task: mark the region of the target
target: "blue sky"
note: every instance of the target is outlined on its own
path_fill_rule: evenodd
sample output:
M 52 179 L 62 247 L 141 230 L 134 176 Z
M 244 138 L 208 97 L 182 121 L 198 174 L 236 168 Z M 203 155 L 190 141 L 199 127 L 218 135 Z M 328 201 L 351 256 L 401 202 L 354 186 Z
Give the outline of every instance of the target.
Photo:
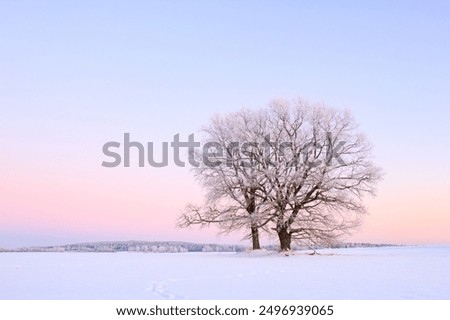
M 120 140 L 126 131 L 140 141 L 170 141 L 175 133 L 186 135 L 197 131 L 215 112 L 224 113 L 246 107 L 258 107 L 277 97 L 293 98 L 299 96 L 336 107 L 350 108 L 374 145 L 377 160 L 387 174 L 380 188 L 381 204 L 373 203 L 380 220 L 368 221 L 383 231 L 384 207 L 390 202 L 382 196 L 397 191 L 411 207 L 418 199 L 417 194 L 424 190 L 423 201 L 437 206 L 434 222 L 438 226 L 450 226 L 450 207 L 441 202 L 450 188 L 450 136 L 448 124 L 450 117 L 450 3 L 443 1 L 223 1 L 83 1 L 69 2 L 47 1 L 0 1 L 0 143 L 3 151 L 0 157 L 0 185 L 26 202 L 33 187 L 13 191 L 11 185 L 23 185 L 52 176 L 64 185 L 75 183 L 67 172 L 76 172 L 88 179 L 102 179 L 107 186 L 113 174 L 103 172 L 101 148 L 106 141 Z M 37 211 L 41 203 L 26 208 L 6 197 L 0 200 L 0 227 L 5 234 L 0 241 L 9 244 L 48 242 L 69 240 L 51 228 L 43 234 L 32 219 L 29 226 L 21 226 L 28 216 L 47 216 L 53 209 L 50 204 Z M 136 179 L 136 186 L 130 181 L 130 188 L 139 188 L 149 183 L 164 185 L 165 180 L 178 181 L 181 187 L 195 184 L 188 171 L 177 168 L 164 168 L 157 172 L 121 171 L 121 179 Z M 362 232 L 358 239 L 381 242 L 385 235 L 373 226 Z M 181 199 L 168 211 L 167 231 L 186 200 Z M 96 239 L 96 234 L 74 228 L 70 240 Z M 131 225 L 128 232 L 105 231 L 105 237 L 128 238 L 135 236 Z M 420 236 L 397 241 L 429 241 Z M 397 202 L 398 208 L 389 215 L 398 214 L 405 206 Z M 9 222 L 13 216 L 24 218 L 14 225 Z M 434 212 L 414 213 L 418 224 L 420 217 Z M 404 208 L 398 217 L 407 218 L 409 213 Z M 174 231 L 168 231 L 159 238 L 169 238 Z M 209 235 L 201 240 L 221 240 Z M 150 217 L 154 207 L 146 203 Z M 142 223 L 142 215 L 136 215 L 136 223 Z M 195 200 L 202 200 L 199 188 Z M 434 241 L 450 241 L 443 236 Z

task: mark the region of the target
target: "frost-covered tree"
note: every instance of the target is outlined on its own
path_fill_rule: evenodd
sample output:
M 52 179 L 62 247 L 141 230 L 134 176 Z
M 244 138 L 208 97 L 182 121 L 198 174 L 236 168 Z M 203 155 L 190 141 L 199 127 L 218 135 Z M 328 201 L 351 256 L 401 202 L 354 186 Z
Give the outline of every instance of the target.
M 206 138 L 203 143 L 204 148 L 195 155 L 200 165 L 192 169 L 194 175 L 207 192 L 204 206 L 189 204 L 179 219 L 178 225 L 184 227 L 196 224 L 203 226 L 213 224 L 218 225 L 224 233 L 244 228 L 249 231 L 248 236 L 252 241 L 253 249 L 260 249 L 259 230 L 263 225 L 261 221 L 262 211 L 264 207 L 260 205 L 264 201 L 259 190 L 263 183 L 261 174 L 257 167 L 257 162 L 250 153 L 243 151 L 240 142 L 251 143 L 255 133 L 248 129 L 256 126 L 257 119 L 253 111 L 244 110 L 238 113 L 222 116 L 216 116 L 212 119 L 211 124 L 202 128 Z
M 374 195 L 376 183 L 381 179 L 381 171 L 372 162 L 371 147 L 366 138 L 359 130 L 350 112 L 319 106 L 313 106 L 300 99 L 294 102 L 284 101 L 274 101 L 267 110 L 266 132 L 270 134 L 269 148 L 263 157 L 259 157 L 264 168 L 261 173 L 265 178 L 267 200 L 263 204 L 270 207 L 268 218 L 274 223 L 273 229 L 278 234 L 281 250 L 290 250 L 292 239 L 307 244 L 330 244 L 359 225 L 361 215 L 366 211 L 362 202 L 364 194 Z
M 255 237 L 255 231 L 262 230 L 277 233 L 282 251 L 290 250 L 292 240 L 310 245 L 333 243 L 359 225 L 361 216 L 365 211 L 362 198 L 367 194 L 375 195 L 375 185 L 381 178 L 380 169 L 373 165 L 370 144 L 358 128 L 350 112 L 307 103 L 300 98 L 292 102 L 283 100 L 274 101 L 267 107 L 257 111 L 245 110 L 220 117 L 216 116 L 205 131 L 212 149 L 207 147 L 208 153 L 200 152 L 203 161 L 200 166 L 194 169 L 194 174 L 207 191 L 205 206 L 189 206 L 180 219 L 182 225 L 217 223 L 226 231 L 250 227 L 251 233 Z

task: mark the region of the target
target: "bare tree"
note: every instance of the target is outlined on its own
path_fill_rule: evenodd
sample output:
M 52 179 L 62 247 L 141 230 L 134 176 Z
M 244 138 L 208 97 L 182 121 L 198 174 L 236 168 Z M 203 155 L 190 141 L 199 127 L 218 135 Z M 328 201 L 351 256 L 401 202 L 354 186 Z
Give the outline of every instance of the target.
M 255 111 L 244 110 L 227 116 L 214 118 L 211 125 L 205 129 L 210 143 L 216 148 L 209 154 L 215 162 L 204 161 L 198 168 L 194 168 L 194 174 L 208 191 L 206 205 L 202 207 L 190 207 L 181 218 L 181 225 L 218 223 L 226 231 L 250 227 L 255 249 L 260 246 L 256 244 L 257 230 L 275 231 L 279 238 L 281 251 L 291 250 L 291 242 L 295 241 L 310 245 L 331 244 L 358 226 L 364 213 L 363 198 L 366 194 L 374 195 L 376 183 L 381 179 L 380 169 L 375 166 L 371 159 L 371 147 L 364 135 L 360 132 L 350 112 L 310 104 L 300 99 L 293 102 L 282 100 L 274 101 L 266 108 Z
M 183 227 L 195 225 L 207 226 L 214 223 L 219 226 L 224 233 L 245 228 L 250 230 L 248 235 L 252 241 L 253 249 L 260 249 L 259 230 L 263 225 L 259 222 L 264 207 L 260 205 L 263 200 L 259 195 L 263 177 L 255 167 L 246 163 L 257 161 L 242 154 L 239 142 L 243 141 L 248 142 L 254 132 L 247 130 L 253 125 L 256 119 L 253 112 L 244 109 L 241 112 L 222 117 L 218 116 L 214 117 L 210 125 L 202 128 L 206 136 L 203 150 L 196 152 L 196 157 L 200 166 L 192 168 L 195 177 L 207 191 L 205 204 L 201 206 L 191 204 L 187 205 L 183 213 L 178 219 L 178 226 Z
M 290 250 L 292 239 L 308 244 L 330 244 L 359 225 L 361 216 L 365 211 L 362 201 L 364 194 L 374 194 L 377 181 L 381 178 L 380 170 L 371 162 L 371 147 L 364 135 L 360 132 L 349 112 L 320 106 L 312 106 L 300 99 L 294 102 L 284 101 L 273 101 L 268 109 L 266 132 L 270 135 L 269 147 L 270 152 L 259 158 L 265 169 L 260 172 L 264 177 L 267 200 L 264 205 L 270 207 L 269 218 L 274 224 L 273 229 L 278 233 L 281 251 Z

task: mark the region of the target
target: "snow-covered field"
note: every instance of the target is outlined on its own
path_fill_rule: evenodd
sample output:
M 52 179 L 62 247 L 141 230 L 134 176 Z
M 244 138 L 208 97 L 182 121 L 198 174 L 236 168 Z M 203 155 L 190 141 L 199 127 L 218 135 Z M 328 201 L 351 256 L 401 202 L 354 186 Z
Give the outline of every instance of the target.
M 257 254 L 239 253 L 51 253 L 0 253 L 0 299 L 450 299 L 450 246 L 435 247 L 398 247 L 321 250 L 320 255 L 310 256 L 303 252 L 288 257 L 273 253 L 261 252 Z

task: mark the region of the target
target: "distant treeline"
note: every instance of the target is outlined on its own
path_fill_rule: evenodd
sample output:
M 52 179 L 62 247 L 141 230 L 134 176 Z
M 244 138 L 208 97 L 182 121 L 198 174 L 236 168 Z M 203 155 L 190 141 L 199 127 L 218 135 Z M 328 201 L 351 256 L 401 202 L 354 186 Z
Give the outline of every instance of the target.
M 40 247 L 36 246 L 32 247 L 26 247 L 15 249 L 0 249 L 0 252 L 142 252 L 165 253 L 200 252 L 242 252 L 250 249 L 246 246 L 240 245 L 206 244 L 202 244 L 185 242 L 163 241 L 112 241 L 110 242 L 96 242 L 73 244 L 57 246 L 52 246 Z M 395 246 L 391 244 L 352 243 L 332 244 L 325 248 L 345 248 L 368 247 L 376 247 Z M 320 249 L 325 247 L 307 247 L 299 245 L 293 245 L 293 250 L 297 250 Z M 262 248 L 269 251 L 279 251 L 279 245 L 267 245 Z

